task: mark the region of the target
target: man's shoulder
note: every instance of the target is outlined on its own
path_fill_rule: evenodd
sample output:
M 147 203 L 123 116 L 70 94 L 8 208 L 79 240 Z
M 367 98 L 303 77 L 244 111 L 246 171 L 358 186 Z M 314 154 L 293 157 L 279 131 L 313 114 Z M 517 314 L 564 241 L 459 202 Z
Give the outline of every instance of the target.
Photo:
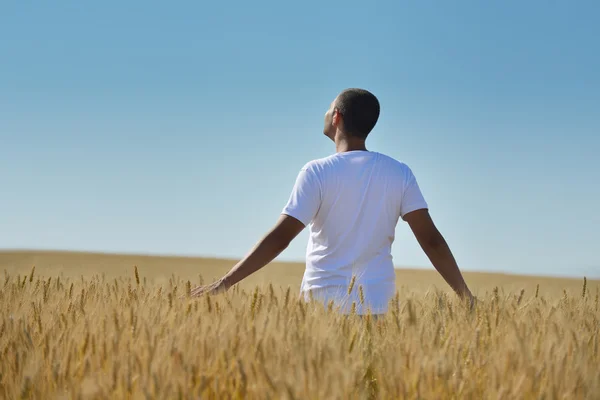
M 381 153 L 377 153 L 381 160 L 382 160 L 391 166 L 404 170 L 409 169 L 409 167 L 406 163 L 402 161 L 385 154 Z
M 302 168 L 302 170 L 308 170 L 314 172 L 321 170 L 327 166 L 332 164 L 334 161 L 336 155 L 334 154 L 332 155 L 320 158 L 310 160 L 310 161 L 306 162 Z
M 376 152 L 376 154 L 380 163 L 383 164 L 383 169 L 386 170 L 404 178 L 408 176 L 413 172 L 406 162 L 385 154 Z

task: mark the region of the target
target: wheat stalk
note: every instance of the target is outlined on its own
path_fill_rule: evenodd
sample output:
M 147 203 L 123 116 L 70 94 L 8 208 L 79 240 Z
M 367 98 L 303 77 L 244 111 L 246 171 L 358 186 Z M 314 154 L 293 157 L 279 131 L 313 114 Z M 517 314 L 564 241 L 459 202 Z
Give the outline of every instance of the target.
M 350 283 L 348 287 L 347 294 L 350 295 L 353 289 L 355 283 L 356 277 L 356 275 L 353 275 L 351 279 Z

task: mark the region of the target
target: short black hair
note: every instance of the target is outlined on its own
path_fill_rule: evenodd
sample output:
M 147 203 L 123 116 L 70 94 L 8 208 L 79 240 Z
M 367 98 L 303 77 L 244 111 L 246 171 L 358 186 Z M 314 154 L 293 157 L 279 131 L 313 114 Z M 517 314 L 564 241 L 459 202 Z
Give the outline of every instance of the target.
M 351 88 L 343 91 L 338 95 L 337 101 L 335 106 L 342 115 L 345 130 L 347 134 L 360 138 L 365 139 L 377 123 L 380 113 L 380 105 L 377 97 L 367 90 L 355 88 Z

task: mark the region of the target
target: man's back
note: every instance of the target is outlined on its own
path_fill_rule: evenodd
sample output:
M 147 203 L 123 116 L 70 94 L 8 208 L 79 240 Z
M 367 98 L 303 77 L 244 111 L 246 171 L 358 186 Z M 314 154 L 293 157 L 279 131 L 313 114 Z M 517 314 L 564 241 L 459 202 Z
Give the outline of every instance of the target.
M 354 301 L 360 314 L 368 307 L 374 313 L 383 313 L 395 291 L 395 276 L 391 252 L 396 225 L 399 218 L 409 212 L 427 207 L 414 176 L 407 165 L 377 152 L 361 151 L 348 151 L 310 162 L 302 168 L 289 201 L 282 212 L 301 221 L 311 229 L 306 258 L 306 270 L 301 289 L 308 298 L 308 291 L 325 303 L 332 300 L 347 312 Z M 361 285 L 367 304 L 361 305 L 358 293 Z M 347 290 L 353 277 L 356 277 L 353 292 L 348 297 Z

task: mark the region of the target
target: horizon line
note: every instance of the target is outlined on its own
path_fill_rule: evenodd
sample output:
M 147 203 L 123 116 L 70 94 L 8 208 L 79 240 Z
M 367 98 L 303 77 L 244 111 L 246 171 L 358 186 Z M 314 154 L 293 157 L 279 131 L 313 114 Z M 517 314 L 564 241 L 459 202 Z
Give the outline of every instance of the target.
M 0 254 L 13 253 L 30 253 L 83 254 L 113 256 L 138 257 L 154 257 L 177 258 L 191 258 L 225 260 L 234 263 L 242 259 L 229 256 L 221 256 L 213 254 L 187 254 L 177 253 L 151 252 L 135 252 L 104 250 L 87 250 L 36 248 L 4 248 L 0 247 Z M 477 270 L 461 268 L 461 272 L 481 274 L 496 274 L 513 276 L 532 277 L 538 277 L 562 279 L 581 279 L 600 280 L 600 275 L 582 275 L 578 276 L 558 274 L 533 274 L 509 272 L 505 270 Z M 422 266 L 394 265 L 394 269 L 415 270 L 428 270 L 434 272 L 438 271 L 432 266 Z M 272 262 L 296 264 L 305 264 L 305 259 L 281 259 L 275 258 Z

